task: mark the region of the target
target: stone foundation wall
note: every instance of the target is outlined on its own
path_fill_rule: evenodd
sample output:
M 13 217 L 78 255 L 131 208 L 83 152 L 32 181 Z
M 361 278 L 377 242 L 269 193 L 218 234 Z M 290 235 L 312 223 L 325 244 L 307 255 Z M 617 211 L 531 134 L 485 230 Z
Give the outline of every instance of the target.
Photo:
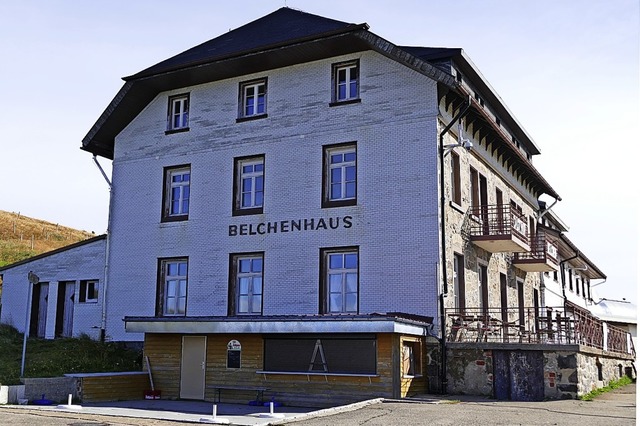
M 596 389 L 606 386 L 612 381 L 617 380 L 632 370 L 633 357 L 613 354 L 582 346 L 560 347 L 551 348 L 546 345 L 519 345 L 509 348 L 504 346 L 489 347 L 485 345 L 481 348 L 470 344 L 450 345 L 447 350 L 448 358 L 447 365 L 448 393 L 494 397 L 494 376 L 493 349 L 527 351 L 542 351 L 544 359 L 544 399 L 575 399 Z
M 453 394 L 476 395 L 491 397 L 493 396 L 493 364 L 492 351 L 480 348 L 462 348 L 460 349 L 448 349 L 447 370 L 448 383 L 447 386 L 447 393 Z

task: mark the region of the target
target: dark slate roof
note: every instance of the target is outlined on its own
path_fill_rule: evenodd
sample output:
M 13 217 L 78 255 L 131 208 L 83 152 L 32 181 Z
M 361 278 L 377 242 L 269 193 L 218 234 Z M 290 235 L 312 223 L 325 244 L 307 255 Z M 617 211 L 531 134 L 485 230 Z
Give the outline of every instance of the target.
M 367 24 L 351 24 L 287 8 L 281 8 L 272 13 L 186 51 L 126 78 L 123 86 L 83 139 L 82 149 L 113 160 L 115 138 L 159 92 L 171 90 L 302 63 L 369 50 L 373 50 L 394 60 L 430 78 L 451 88 L 455 88 L 455 81 L 451 75 L 436 68 L 428 62 L 414 56 L 370 32 Z
M 411 54 L 424 60 L 429 61 L 434 61 L 442 59 L 450 59 L 455 56 L 461 54 L 462 48 L 429 47 L 413 46 L 398 46 L 401 48 Z
M 263 17 L 185 51 L 131 76 L 123 78 L 127 81 L 132 80 L 235 56 L 236 55 L 277 46 L 316 37 L 323 34 L 337 33 L 357 29 L 369 29 L 366 24 L 353 24 L 335 20 L 284 7 Z

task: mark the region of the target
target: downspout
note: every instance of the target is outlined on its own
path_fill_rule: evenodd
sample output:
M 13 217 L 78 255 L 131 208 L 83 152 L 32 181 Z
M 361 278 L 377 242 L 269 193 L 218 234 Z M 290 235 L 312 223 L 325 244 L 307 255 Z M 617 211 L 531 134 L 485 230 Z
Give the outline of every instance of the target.
M 560 266 L 561 277 L 562 291 L 562 296 L 565 302 L 565 308 L 566 306 L 567 299 L 566 292 L 566 280 L 564 270 L 564 264 L 565 264 L 569 261 L 577 258 L 581 255 L 579 251 L 577 251 L 574 256 L 564 260 L 560 262 L 559 266 Z
M 97 160 L 95 153 L 93 156 L 93 160 L 109 187 L 109 197 L 108 218 L 105 247 L 105 262 L 102 289 L 102 307 L 100 329 L 100 341 L 104 343 L 106 335 L 106 324 L 107 302 L 107 292 L 110 246 L 110 230 L 112 207 L 113 189 L 113 185 L 100 164 Z
M 444 155 L 445 151 L 444 144 L 444 137 L 454 124 L 466 114 L 471 105 L 470 97 L 466 100 L 466 104 L 454 117 L 439 135 L 439 152 L 440 174 L 440 226 L 442 277 L 442 283 L 440 295 L 440 314 L 441 336 L 440 342 L 441 346 L 441 393 L 446 395 L 448 382 L 447 377 L 446 331 L 444 300 L 445 288 L 447 288 L 448 279 L 447 274 L 446 241 L 445 210 L 445 188 L 444 165 Z

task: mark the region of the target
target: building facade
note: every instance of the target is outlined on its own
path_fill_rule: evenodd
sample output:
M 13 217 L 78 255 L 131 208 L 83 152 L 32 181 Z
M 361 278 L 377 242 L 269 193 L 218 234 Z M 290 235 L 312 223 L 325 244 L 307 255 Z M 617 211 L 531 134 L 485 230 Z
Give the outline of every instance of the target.
M 555 246 L 539 239 L 540 197 L 561 198 L 533 166 L 532 157 L 540 151 L 461 49 L 437 49 L 396 46 L 369 31 L 367 24 L 350 24 L 284 8 L 131 76 L 83 140 L 83 150 L 113 161 L 109 243 L 104 287 L 108 309 L 104 332 L 108 340 L 143 340 L 157 386 L 167 398 L 213 399 L 224 390 L 225 400 L 242 401 L 256 393 L 291 403 L 323 405 L 378 396 L 397 397 L 437 390 L 453 390 L 447 369 L 448 335 L 458 342 L 475 332 L 476 350 L 491 337 L 522 339 L 537 333 L 543 298 L 543 272 L 557 269 L 558 259 L 548 260 Z

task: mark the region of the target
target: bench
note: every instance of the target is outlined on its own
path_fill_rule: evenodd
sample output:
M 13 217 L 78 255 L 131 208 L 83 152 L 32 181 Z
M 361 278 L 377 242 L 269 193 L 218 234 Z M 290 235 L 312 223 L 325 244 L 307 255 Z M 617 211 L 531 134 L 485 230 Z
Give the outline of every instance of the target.
M 221 402 L 221 391 L 224 390 L 247 391 L 256 391 L 256 400 L 259 402 L 263 402 L 265 390 L 266 391 L 270 389 L 266 387 L 256 386 L 245 386 L 223 385 L 208 385 L 207 388 L 209 389 L 213 389 L 215 394 L 216 391 L 218 396 L 217 402 Z

